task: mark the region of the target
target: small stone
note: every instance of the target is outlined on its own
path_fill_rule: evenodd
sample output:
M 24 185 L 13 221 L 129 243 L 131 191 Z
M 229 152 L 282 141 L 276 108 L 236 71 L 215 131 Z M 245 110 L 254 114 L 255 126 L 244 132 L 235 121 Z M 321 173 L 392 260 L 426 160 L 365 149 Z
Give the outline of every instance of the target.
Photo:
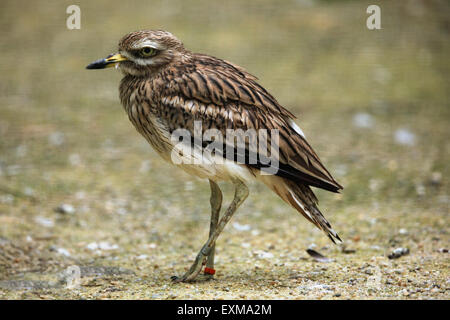
M 67 249 L 63 248 L 56 248 L 56 252 L 67 257 L 70 257 L 71 255 Z
M 351 248 L 348 248 L 344 245 L 342 245 L 341 248 L 341 252 L 345 254 L 352 254 L 356 252 L 356 250 Z
M 395 142 L 398 142 L 396 143 L 408 146 L 414 146 L 416 138 L 415 139 L 415 134 L 410 131 L 410 130 L 402 128 L 395 131 L 394 138 Z
M 149 160 L 145 160 L 141 162 L 141 167 L 140 165 L 139 172 L 141 173 L 145 173 L 149 172 L 149 171 L 151 167 L 151 162 Z
M 102 250 L 111 250 L 118 249 L 118 245 L 114 244 L 111 245 L 111 244 L 105 241 L 101 241 L 99 244 L 99 249 Z
M 364 113 L 358 113 L 354 115 L 353 119 L 353 123 L 355 127 L 362 128 L 372 128 L 374 124 L 374 122 L 373 118 L 370 114 Z
M 410 292 L 406 289 L 404 289 L 400 291 L 400 294 L 404 296 L 409 296 L 410 294 Z
M 76 153 L 74 153 L 69 155 L 69 163 L 73 166 L 77 166 L 81 165 L 82 160 L 80 155 Z
M 25 187 L 23 191 L 23 193 L 27 196 L 33 196 L 34 194 L 34 189 L 33 189 L 30 187 Z
M 416 192 L 418 196 L 424 196 L 426 193 L 426 189 L 424 185 L 423 184 L 419 184 L 417 185 L 416 186 Z
M 58 146 L 62 145 L 64 143 L 65 139 L 64 133 L 60 132 L 54 132 L 50 134 L 48 138 L 48 141 L 51 145 Z
M 270 259 L 274 257 L 274 255 L 272 253 L 264 251 L 256 251 L 255 253 L 257 256 L 257 258 L 262 259 Z
M 312 249 L 307 249 L 306 252 L 315 260 L 319 262 L 326 263 L 332 262 L 334 260 L 329 258 L 328 258 L 324 256 L 318 252 Z
M 234 223 L 233 224 L 234 229 L 238 230 L 239 231 L 247 231 L 251 230 L 251 226 L 247 224 L 246 225 L 242 225 L 236 222 Z
M 442 180 L 442 173 L 440 172 L 433 172 L 430 179 L 431 184 L 436 185 L 436 186 L 441 184 Z
M 43 217 L 39 216 L 35 218 L 35 222 L 41 225 L 42 226 L 49 228 L 54 226 L 54 224 L 53 220 Z
M 118 249 L 118 245 L 114 244 L 112 245 L 109 243 L 105 241 L 100 241 L 102 242 L 95 242 L 89 243 L 86 247 L 90 250 L 113 250 Z
M 75 213 L 75 209 L 72 205 L 68 204 L 61 204 L 61 205 L 56 208 L 55 207 L 55 212 L 63 214 L 73 214 Z
M 409 249 L 407 248 L 397 248 L 393 250 L 388 256 L 389 259 L 396 259 L 401 257 L 402 256 L 409 254 Z
M 16 149 L 16 155 L 19 157 L 24 157 L 27 153 L 27 146 L 25 145 L 19 145 Z
M 89 243 L 86 247 L 87 248 L 90 250 L 97 250 L 98 248 L 98 244 L 95 242 L 91 242 L 93 243 Z

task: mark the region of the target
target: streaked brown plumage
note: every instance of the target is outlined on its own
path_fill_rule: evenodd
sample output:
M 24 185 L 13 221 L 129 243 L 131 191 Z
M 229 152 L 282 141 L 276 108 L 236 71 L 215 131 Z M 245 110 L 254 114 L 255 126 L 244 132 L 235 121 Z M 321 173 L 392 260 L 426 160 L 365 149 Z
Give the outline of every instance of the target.
M 184 48 L 183 44 L 168 31 L 139 31 L 128 34 L 120 40 L 118 54 L 93 63 L 87 67 L 93 69 L 117 65 L 125 75 L 120 84 L 120 99 L 131 121 L 135 127 L 164 159 L 171 162 L 171 153 L 174 146 L 171 135 L 176 129 L 186 129 L 194 136 L 194 121 L 201 121 L 203 132 L 214 127 L 225 135 L 227 129 L 276 129 L 279 133 L 279 169 L 276 175 L 260 175 L 261 164 L 233 163 L 204 165 L 180 164 L 178 166 L 190 173 L 210 180 L 212 193 L 212 221 L 218 219 L 221 201 L 221 194 L 216 182 L 222 180 L 231 181 L 237 186 L 235 200 L 225 213 L 221 221 L 211 224 L 210 238 L 202 249 L 190 271 L 176 280 L 185 281 L 193 280 L 200 271 L 202 264 L 206 263 L 212 270 L 215 240 L 231 216 L 248 194 L 244 183 L 250 179 L 261 181 L 323 231 L 333 240 L 339 238 L 317 207 L 317 199 L 309 186 L 317 187 L 337 193 L 342 187 L 330 174 L 306 140 L 301 130 L 294 122 L 294 115 L 279 104 L 275 98 L 256 82 L 257 78 L 250 74 L 242 68 L 227 61 L 202 54 L 193 53 Z

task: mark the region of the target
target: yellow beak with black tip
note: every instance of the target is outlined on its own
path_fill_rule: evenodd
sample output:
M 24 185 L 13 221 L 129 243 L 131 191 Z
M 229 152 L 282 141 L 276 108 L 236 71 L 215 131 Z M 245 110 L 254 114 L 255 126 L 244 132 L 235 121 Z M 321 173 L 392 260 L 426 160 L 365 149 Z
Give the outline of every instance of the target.
M 108 68 L 116 66 L 119 62 L 128 60 L 127 58 L 118 53 L 114 54 L 112 54 L 107 57 L 106 58 L 95 61 L 87 66 L 86 69 L 101 69 Z

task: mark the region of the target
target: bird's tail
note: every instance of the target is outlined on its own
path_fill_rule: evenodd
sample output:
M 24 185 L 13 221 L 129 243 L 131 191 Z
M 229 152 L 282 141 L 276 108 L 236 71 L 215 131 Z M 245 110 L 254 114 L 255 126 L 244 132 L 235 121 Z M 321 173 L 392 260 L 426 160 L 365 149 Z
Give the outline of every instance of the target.
M 271 175 L 260 175 L 260 180 L 272 190 L 282 199 L 293 207 L 304 216 L 304 217 L 326 233 L 329 238 L 336 244 L 336 240 L 343 242 L 338 235 L 333 229 L 330 224 L 317 207 L 318 201 L 316 197 L 309 186 L 299 184 L 277 176 Z

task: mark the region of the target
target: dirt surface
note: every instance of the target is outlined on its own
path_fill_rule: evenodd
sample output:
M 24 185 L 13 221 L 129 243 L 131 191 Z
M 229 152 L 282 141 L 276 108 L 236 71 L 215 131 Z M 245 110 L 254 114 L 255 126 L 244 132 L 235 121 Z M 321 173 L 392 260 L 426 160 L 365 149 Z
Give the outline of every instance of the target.
M 381 0 L 383 30 L 369 32 L 365 26 L 367 4 L 359 1 L 287 1 L 274 5 L 270 1 L 246 2 L 234 0 L 223 3 L 176 1 L 133 1 L 128 7 L 109 6 L 107 1 L 79 1 L 83 17 L 81 30 L 66 30 L 66 4 L 54 1 L 19 2 L 2 1 L 0 15 L 2 57 L 0 80 L 0 299 L 450 299 L 449 244 L 449 165 L 450 75 L 449 6 L 446 1 L 406 1 L 396 4 Z M 170 277 L 185 272 L 207 238 L 210 218 L 208 182 L 192 178 L 164 163 L 135 131 L 119 103 L 117 88 L 121 75 L 114 70 L 85 71 L 85 65 L 114 51 L 119 38 L 127 32 L 141 28 L 166 29 L 180 37 L 190 49 L 215 55 L 246 67 L 285 106 L 298 116 L 297 121 L 325 164 L 346 189 L 339 195 L 317 190 L 322 211 L 345 242 L 340 246 L 333 245 L 328 238 L 262 185 L 250 185 L 251 195 L 227 226 L 217 243 L 215 280 L 172 284 Z M 232 198 L 231 186 L 222 183 L 226 205 Z M 317 260 L 305 250 L 314 249 L 326 258 Z

